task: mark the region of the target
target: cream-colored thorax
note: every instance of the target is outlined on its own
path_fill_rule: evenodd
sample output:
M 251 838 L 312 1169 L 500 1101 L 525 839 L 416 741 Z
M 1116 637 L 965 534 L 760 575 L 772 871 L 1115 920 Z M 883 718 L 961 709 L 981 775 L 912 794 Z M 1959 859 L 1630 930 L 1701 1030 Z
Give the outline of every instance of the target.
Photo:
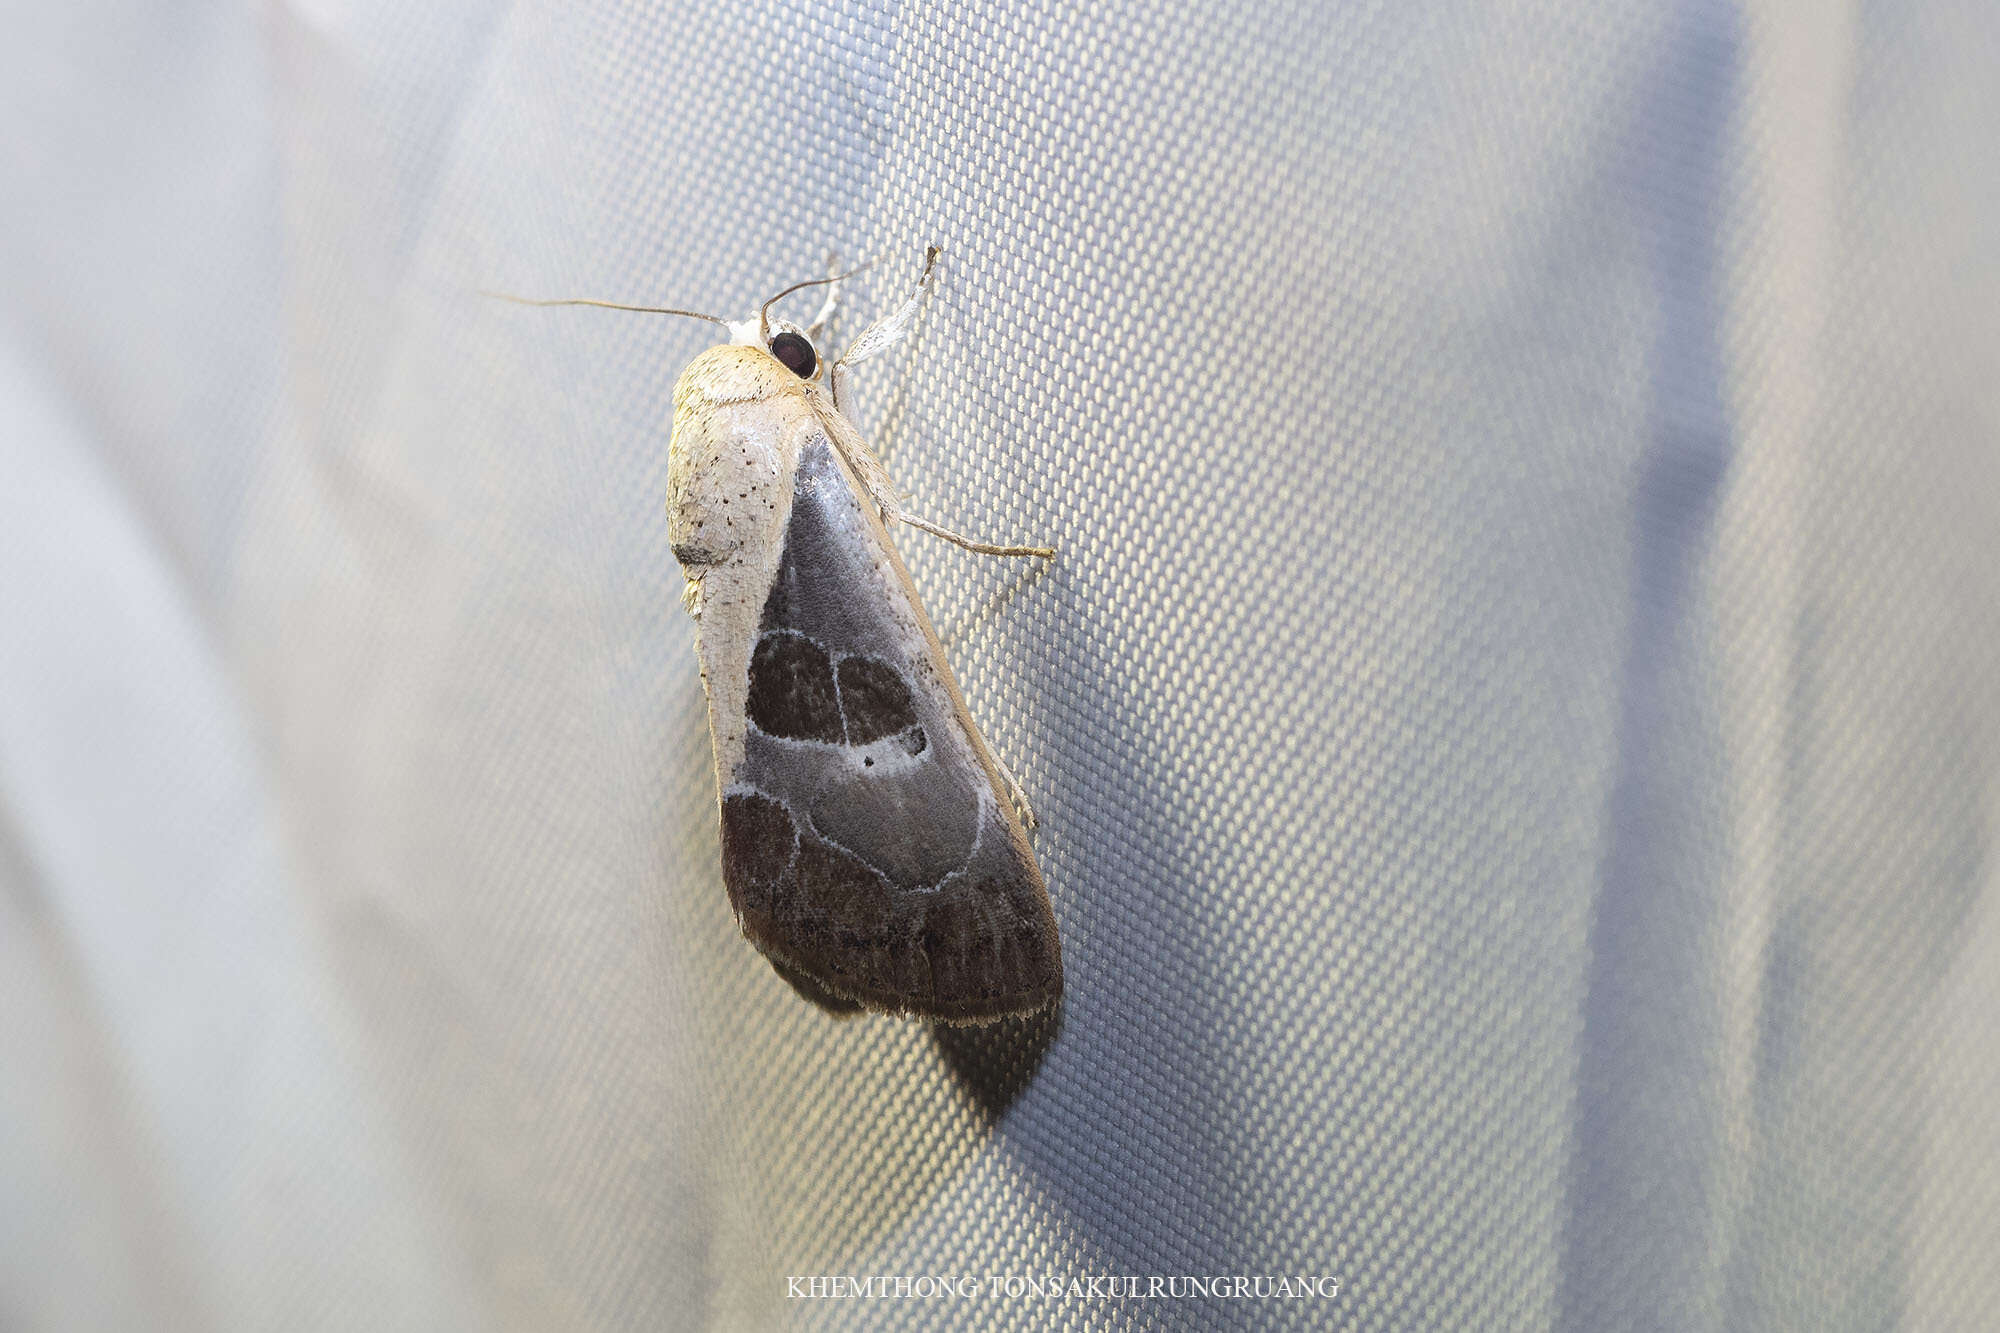
M 782 549 L 798 458 L 808 439 L 825 432 L 815 400 L 825 396 L 815 383 L 797 377 L 761 347 L 731 343 L 708 349 L 691 363 L 676 382 L 668 477 L 668 534 L 687 581 L 683 602 L 696 621 L 697 646 L 708 699 L 717 770 L 726 780 L 742 753 L 749 664 L 763 607 Z
M 710 569 L 744 548 L 768 546 L 782 526 L 789 499 L 788 489 L 803 437 L 814 430 L 815 415 L 806 401 L 808 386 L 761 348 L 728 344 L 709 349 L 692 361 L 676 383 L 668 478 L 668 535 L 674 551 L 692 581 L 701 582 Z

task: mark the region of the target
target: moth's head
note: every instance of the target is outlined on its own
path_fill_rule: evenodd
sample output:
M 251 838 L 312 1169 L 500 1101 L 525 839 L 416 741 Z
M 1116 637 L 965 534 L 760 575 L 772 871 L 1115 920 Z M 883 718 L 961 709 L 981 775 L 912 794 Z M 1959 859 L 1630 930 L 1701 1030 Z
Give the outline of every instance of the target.
M 743 320 L 730 323 L 731 345 L 759 348 L 798 379 L 808 381 L 820 379 L 824 372 L 824 365 L 818 349 L 806 331 L 786 319 L 769 317 L 761 310 Z
M 785 319 L 769 317 L 763 309 L 740 321 L 725 322 L 731 340 L 702 352 L 684 371 L 674 393 L 677 405 L 688 396 L 716 402 L 750 402 L 804 391 L 804 386 L 821 380 L 826 372 L 817 348 L 805 330 Z
M 772 312 L 775 304 L 802 289 L 831 285 L 857 271 L 798 282 L 773 295 L 742 320 L 728 321 L 701 315 L 723 326 L 730 335 L 728 344 L 710 349 L 690 364 L 675 392 L 677 404 L 685 392 L 718 401 L 742 402 L 800 390 L 801 386 L 824 380 L 827 366 L 808 330 Z

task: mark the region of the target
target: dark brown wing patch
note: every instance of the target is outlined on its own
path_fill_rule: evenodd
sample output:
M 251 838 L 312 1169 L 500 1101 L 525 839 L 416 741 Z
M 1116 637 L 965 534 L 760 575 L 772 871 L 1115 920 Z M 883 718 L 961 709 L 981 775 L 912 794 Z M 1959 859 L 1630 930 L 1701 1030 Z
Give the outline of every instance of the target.
M 808 444 L 801 457 L 783 553 L 763 613 L 751 667 L 745 751 L 721 806 L 724 877 L 743 929 L 800 992 L 837 1011 L 858 1005 L 975 1022 L 1044 1008 L 1061 993 L 1060 955 L 1053 914 L 1024 834 L 985 767 L 934 658 L 921 619 L 830 445 L 823 437 Z
M 840 661 L 837 680 L 840 710 L 846 722 L 847 744 L 861 745 L 920 726 L 909 688 L 895 668 L 885 661 L 865 655 L 852 655 Z
M 724 798 L 721 811 L 721 852 L 725 880 L 739 911 L 768 912 L 776 888 L 792 879 L 798 841 L 797 830 L 786 807 L 756 792 L 739 792 Z
M 843 738 L 842 718 L 831 660 L 825 650 L 810 638 L 794 632 L 775 630 L 762 633 L 752 656 L 747 710 L 750 720 L 765 734 L 786 739 L 840 743 Z

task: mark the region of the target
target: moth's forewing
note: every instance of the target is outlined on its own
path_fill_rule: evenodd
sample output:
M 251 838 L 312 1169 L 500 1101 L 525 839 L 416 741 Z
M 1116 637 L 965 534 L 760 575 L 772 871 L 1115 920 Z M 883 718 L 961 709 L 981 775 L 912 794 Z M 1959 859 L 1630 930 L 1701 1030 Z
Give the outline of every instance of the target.
M 799 451 L 783 543 L 750 653 L 745 735 L 740 761 L 721 775 L 724 880 L 744 931 L 802 993 L 831 1008 L 859 1005 L 960 1021 L 980 1021 L 1044 1008 L 1062 993 L 1060 954 L 1053 914 L 1027 839 L 964 706 L 900 562 L 840 453 L 824 434 L 816 434 Z

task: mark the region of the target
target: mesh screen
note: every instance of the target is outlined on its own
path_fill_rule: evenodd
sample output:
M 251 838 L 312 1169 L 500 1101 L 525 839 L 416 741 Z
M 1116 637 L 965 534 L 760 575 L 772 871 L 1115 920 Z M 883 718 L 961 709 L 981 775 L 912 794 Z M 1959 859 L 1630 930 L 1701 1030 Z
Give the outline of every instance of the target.
M 1310 5 L 298 4 L 196 13 L 104 1 L 21 9 L 7 50 L 0 353 L 0 1013 L 0 1325 L 33 1328 L 1970 1327 L 1999 1302 L 1999 810 L 2000 386 L 2000 22 L 1982 5 L 1425 3 Z M 1032 795 L 1068 972 L 1060 1021 L 945 1034 L 884 1018 L 835 1023 L 799 1001 L 738 935 L 721 888 L 702 693 L 662 511 L 672 381 L 715 331 L 697 322 L 502 306 L 480 288 L 685 305 L 732 317 L 840 254 L 883 259 L 846 293 L 844 335 L 906 295 L 926 244 L 945 247 L 939 285 L 908 346 L 855 371 L 846 404 L 922 515 L 980 538 L 1056 542 L 1048 572 L 898 537 L 977 719 Z M 1335 1298 L 1115 1299 L 1083 1294 L 796 1299 L 794 1277 L 1208 1278 L 1281 1274 L 1337 1278 Z

